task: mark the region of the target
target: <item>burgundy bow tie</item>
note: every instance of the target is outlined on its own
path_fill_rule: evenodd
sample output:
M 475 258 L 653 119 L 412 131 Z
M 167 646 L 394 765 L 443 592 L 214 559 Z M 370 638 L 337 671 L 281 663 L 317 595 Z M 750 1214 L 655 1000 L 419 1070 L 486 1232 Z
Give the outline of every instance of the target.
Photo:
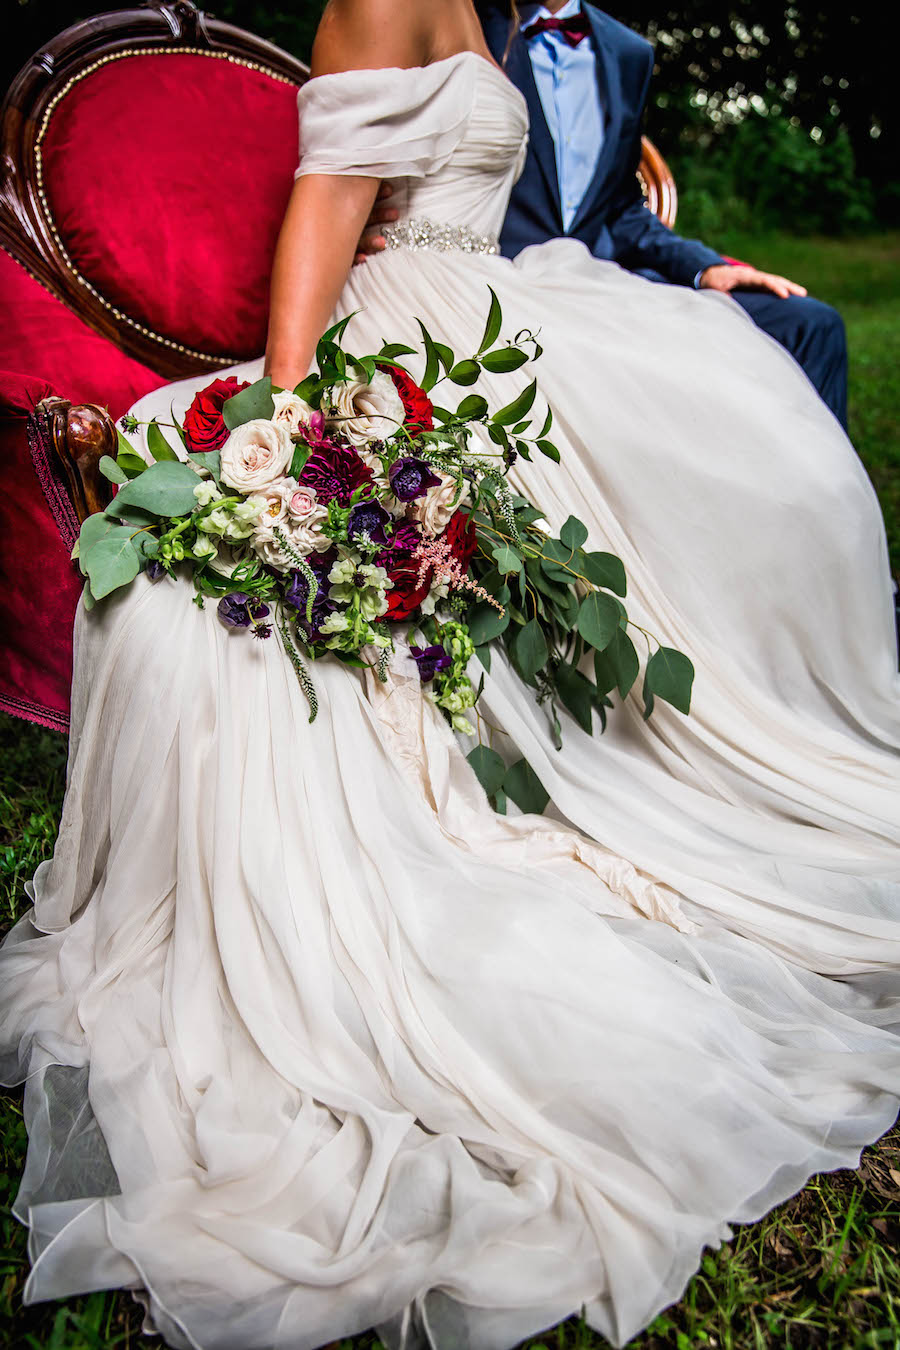
M 568 18 L 548 17 L 538 19 L 535 23 L 523 30 L 524 39 L 530 39 L 547 31 L 559 32 L 562 36 L 571 46 L 576 47 L 584 37 L 590 33 L 590 26 L 587 17 L 582 13 L 578 13 Z

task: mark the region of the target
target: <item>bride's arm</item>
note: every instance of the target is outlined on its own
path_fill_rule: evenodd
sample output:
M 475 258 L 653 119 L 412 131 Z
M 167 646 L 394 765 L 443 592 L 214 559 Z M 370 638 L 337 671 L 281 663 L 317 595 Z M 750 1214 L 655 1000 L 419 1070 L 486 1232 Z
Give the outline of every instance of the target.
M 308 373 L 318 339 L 334 311 L 350 269 L 362 228 L 372 209 L 380 179 L 365 176 L 310 174 L 296 180 L 278 239 L 273 263 L 265 370 L 281 388 L 292 388 Z M 313 77 L 355 69 L 416 66 L 428 62 L 430 33 L 417 0 L 331 0 L 324 14 L 314 43 L 311 68 Z

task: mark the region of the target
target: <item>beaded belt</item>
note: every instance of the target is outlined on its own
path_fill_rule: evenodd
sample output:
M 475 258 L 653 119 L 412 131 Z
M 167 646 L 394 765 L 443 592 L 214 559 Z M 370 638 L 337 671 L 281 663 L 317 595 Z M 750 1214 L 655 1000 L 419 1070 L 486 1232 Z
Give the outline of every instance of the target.
M 427 249 L 439 252 L 460 251 L 465 253 L 496 254 L 500 251 L 497 236 L 481 234 L 464 225 L 455 226 L 443 224 L 424 218 L 411 218 L 386 224 L 381 231 L 388 248 L 394 249 L 405 248 L 413 250 Z

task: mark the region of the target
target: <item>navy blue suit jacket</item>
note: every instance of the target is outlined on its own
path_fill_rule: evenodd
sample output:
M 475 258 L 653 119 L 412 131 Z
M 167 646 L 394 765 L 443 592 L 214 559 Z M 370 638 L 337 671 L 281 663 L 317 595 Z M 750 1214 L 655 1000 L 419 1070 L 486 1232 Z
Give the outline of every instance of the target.
M 597 258 L 611 260 L 632 271 L 658 274 L 654 278 L 690 286 L 699 271 L 723 261 L 722 256 L 698 241 L 680 238 L 645 207 L 636 173 L 641 155 L 641 127 L 654 60 L 652 47 L 647 41 L 591 4 L 582 4 L 593 31 L 587 39 L 595 48 L 602 106 L 605 112 L 605 137 L 594 176 L 568 231 L 563 226 L 554 147 L 535 82 L 526 41 L 518 33 L 511 44 L 505 72 L 527 99 L 530 121 L 530 142 L 524 170 L 513 190 L 500 241 L 502 254 L 511 258 L 526 246 L 566 235 L 581 240 Z M 486 41 L 496 60 L 502 61 L 509 33 L 508 10 L 489 1 L 481 10 Z

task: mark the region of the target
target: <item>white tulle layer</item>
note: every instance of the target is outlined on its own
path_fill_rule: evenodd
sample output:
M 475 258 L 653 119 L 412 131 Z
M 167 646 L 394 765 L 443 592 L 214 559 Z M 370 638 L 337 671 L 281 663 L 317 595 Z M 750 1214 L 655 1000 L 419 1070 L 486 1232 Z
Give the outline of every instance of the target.
M 564 752 L 554 751 L 545 714 L 497 657 L 482 697 L 502 749 L 524 751 L 551 793 L 555 819 L 496 818 L 400 649 L 387 687 L 325 662 L 315 669 L 322 709 L 315 724 L 277 641 L 255 643 L 193 607 L 186 583 L 146 583 L 78 620 L 69 787 L 56 854 L 34 878 L 35 908 L 0 951 L 5 1081 L 28 1076 L 29 1160 L 16 1211 L 31 1227 L 30 1300 L 119 1285 L 135 1288 L 170 1345 L 215 1350 L 304 1350 L 376 1325 L 391 1346 L 503 1350 L 585 1304 L 589 1323 L 620 1346 L 682 1292 L 703 1251 L 799 1188 L 814 1171 L 847 1166 L 893 1122 L 900 1096 L 900 883 L 897 686 L 884 541 L 874 495 L 848 443 L 793 364 L 726 300 L 639 282 L 565 244 L 504 260 L 390 255 L 353 274 L 341 308 L 365 307 L 347 335 L 356 349 L 412 334 L 415 313 L 462 356 L 478 345 L 489 281 L 502 298 L 508 332 L 543 321 L 542 385 L 557 411 L 562 465 L 519 465 L 520 480 L 557 523 L 573 510 L 627 565 L 632 616 L 691 655 L 699 673 L 689 719 L 661 705 L 647 724 L 633 695 L 600 741 L 566 721 Z M 205 376 L 142 399 L 137 415 L 182 411 Z M 484 389 L 506 402 L 515 378 Z

